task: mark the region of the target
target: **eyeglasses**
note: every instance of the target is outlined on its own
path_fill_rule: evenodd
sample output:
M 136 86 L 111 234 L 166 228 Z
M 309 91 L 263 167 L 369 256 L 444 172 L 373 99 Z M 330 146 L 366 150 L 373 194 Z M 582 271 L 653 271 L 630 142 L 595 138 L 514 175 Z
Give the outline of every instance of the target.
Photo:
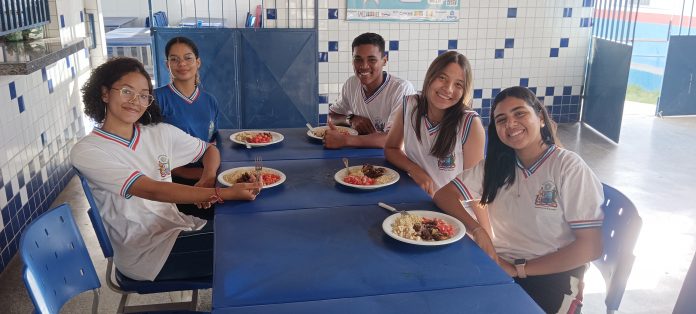
M 129 102 L 131 102 L 137 99 L 139 105 L 146 108 L 150 106 L 154 101 L 154 97 L 149 94 L 141 94 L 134 91 L 126 87 L 123 87 L 119 89 L 115 88 L 110 89 L 117 90 L 120 92 L 121 97 Z
M 172 56 L 168 58 L 168 62 L 177 65 L 181 63 L 185 64 L 186 65 L 191 65 L 195 62 L 196 58 L 195 56 L 191 55 L 185 55 L 183 59 L 181 59 L 178 57 Z

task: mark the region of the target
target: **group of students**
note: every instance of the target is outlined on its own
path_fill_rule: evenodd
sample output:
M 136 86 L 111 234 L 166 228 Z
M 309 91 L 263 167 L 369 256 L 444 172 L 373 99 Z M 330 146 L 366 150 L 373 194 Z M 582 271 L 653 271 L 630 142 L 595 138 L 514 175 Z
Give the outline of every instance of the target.
M 417 93 L 410 82 L 391 75 L 383 69 L 388 60 L 384 40 L 379 34 L 365 33 L 355 38 L 352 45 L 354 75 L 344 83 L 340 99 L 329 107 L 329 126 L 324 139 L 325 147 L 331 149 L 346 147 L 383 147 L 388 161 L 407 173 L 431 197 L 439 208 L 462 221 L 473 240 L 495 261 L 548 313 L 574 313 L 580 310 L 586 264 L 601 255 L 602 183 L 577 154 L 562 148 L 555 135 L 555 124 L 533 92 L 523 87 L 510 87 L 496 95 L 491 107 L 487 146 L 482 121 L 471 108 L 473 77 L 471 66 L 465 56 L 453 50 L 438 55 L 428 68 L 421 91 Z M 82 90 L 86 114 L 99 125 L 73 147 L 71 154 L 72 164 L 88 179 L 115 249 L 114 263 L 123 274 L 137 280 L 162 280 L 206 277 L 212 275 L 213 204 L 227 200 L 254 200 L 262 183 L 236 184 L 228 188 L 215 188 L 215 178 L 220 162 L 220 155 L 214 144 L 219 112 L 216 99 L 201 88 L 198 71 L 202 63 L 195 42 L 179 36 L 168 42 L 165 50 L 172 83 L 154 90 L 147 72 L 137 60 L 125 58 L 113 59 L 96 68 Z M 344 135 L 334 125 L 347 125 L 358 131 L 358 135 Z

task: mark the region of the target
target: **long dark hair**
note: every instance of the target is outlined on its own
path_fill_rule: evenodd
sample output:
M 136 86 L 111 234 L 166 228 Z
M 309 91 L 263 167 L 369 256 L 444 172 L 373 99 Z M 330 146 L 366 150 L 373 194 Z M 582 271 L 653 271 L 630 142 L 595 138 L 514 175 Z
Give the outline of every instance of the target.
M 103 124 L 106 114 L 106 108 L 107 104 L 102 100 L 102 88 L 111 89 L 113 84 L 124 76 L 130 73 L 138 73 L 144 76 L 148 84 L 149 92 L 152 96 L 153 90 L 151 79 L 141 62 L 133 58 L 121 57 L 110 59 L 93 70 L 90 77 L 81 89 L 84 108 L 84 113 L 94 121 L 99 124 Z M 162 121 L 162 116 L 156 98 L 137 122 L 143 125 L 156 124 Z
M 196 58 L 199 58 L 199 51 L 196 44 L 190 39 L 186 37 L 180 36 L 179 37 L 175 37 L 169 40 L 166 45 L 165 48 L 165 58 L 168 58 L 169 56 L 170 51 L 173 45 L 178 43 L 183 44 L 189 47 L 192 51 Z
M 546 109 L 533 92 L 525 87 L 516 86 L 508 88 L 500 92 L 494 99 L 490 112 L 490 123 L 488 127 L 488 142 L 484 170 L 483 189 L 480 204 L 487 204 L 493 202 L 500 188 L 505 185 L 509 186 L 514 183 L 516 176 L 516 155 L 514 150 L 502 142 L 498 136 L 494 116 L 495 109 L 499 103 L 509 97 L 513 97 L 523 100 L 528 106 L 532 107 L 537 116 L 542 118 L 544 122 L 544 126 L 540 129 L 542 141 L 539 145 L 555 145 L 558 141 L 555 132 L 556 127 L 555 123 L 551 120 Z
M 418 141 L 421 142 L 421 136 L 420 129 L 423 116 L 427 115 L 428 109 L 427 91 L 432 82 L 437 78 L 449 64 L 454 63 L 458 64 L 464 73 L 464 91 L 461 98 L 452 106 L 446 109 L 440 124 L 440 128 L 435 142 L 430 151 L 430 154 L 438 158 L 444 158 L 450 155 L 454 150 L 458 133 L 458 126 L 465 115 L 465 111 L 471 109 L 467 104 L 471 103 L 472 93 L 472 72 L 470 64 L 465 56 L 455 51 L 448 51 L 438 56 L 430 65 L 428 69 L 423 83 L 422 94 L 417 95 L 417 105 L 413 110 L 413 119 L 411 122 L 416 134 Z

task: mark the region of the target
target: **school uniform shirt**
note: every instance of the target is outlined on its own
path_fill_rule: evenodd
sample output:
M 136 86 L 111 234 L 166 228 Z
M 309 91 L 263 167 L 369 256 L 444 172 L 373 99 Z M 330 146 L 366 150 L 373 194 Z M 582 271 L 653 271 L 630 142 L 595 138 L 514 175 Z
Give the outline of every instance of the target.
M 573 152 L 551 145 L 539 159 L 527 170 L 517 159 L 515 182 L 510 187 L 504 186 L 499 190 L 494 202 L 487 204 L 494 236 L 492 240 L 498 254 L 508 261 L 518 258 L 533 259 L 550 254 L 566 246 L 575 240 L 574 229 L 601 227 L 604 215 L 601 207 L 604 197 L 601 182 L 579 156 Z M 464 171 L 459 177 L 452 181 L 466 200 L 480 200 L 481 196 L 484 170 L 484 160 L 476 166 Z
M 165 122 L 175 126 L 181 129 L 187 133 L 209 143 L 217 130 L 219 115 L 218 102 L 214 96 L 202 90 L 197 85 L 190 98 L 184 95 L 171 83 L 154 90 L 154 94 L 160 107 Z
M 136 124 L 132 139 L 125 139 L 97 128 L 78 142 L 73 148 L 70 155 L 73 166 L 86 177 L 92 190 L 114 250 L 114 262 L 119 271 L 130 278 L 138 280 L 154 280 L 164 264 L 180 231 L 199 230 L 206 224 L 205 220 L 180 213 L 175 204 L 153 201 L 133 196 L 128 191 L 141 175 L 157 181 L 171 182 L 171 169 L 199 160 L 203 156 L 208 144 L 200 139 L 190 136 L 174 126 L 164 123 L 155 125 L 141 126 Z
M 352 114 L 365 117 L 371 120 L 377 132 L 388 132 L 398 111 L 401 108 L 403 97 L 415 93 L 413 86 L 410 82 L 383 72 L 383 82 L 372 96 L 367 97 L 360 81 L 355 75 L 351 76 L 343 85 L 340 99 L 335 103 L 330 105 L 329 110 L 335 113 L 345 115 Z
M 404 119 L 403 127 L 404 151 L 407 157 L 413 162 L 419 165 L 430 177 L 435 185 L 435 191 L 446 185 L 455 178 L 463 171 L 463 162 L 464 158 L 462 148 L 466 142 L 474 119 L 479 117 L 475 111 L 467 111 L 463 112 L 464 117 L 458 126 L 458 133 L 454 150 L 450 155 L 444 158 L 438 158 L 430 154 L 431 148 L 435 143 L 439 134 L 440 124 L 435 125 L 429 120 L 427 116 L 414 117 L 414 110 L 417 106 L 418 99 L 418 95 L 405 96 L 403 102 L 403 115 Z M 420 129 L 421 139 L 419 142 L 414 127 L 416 119 L 422 119 Z

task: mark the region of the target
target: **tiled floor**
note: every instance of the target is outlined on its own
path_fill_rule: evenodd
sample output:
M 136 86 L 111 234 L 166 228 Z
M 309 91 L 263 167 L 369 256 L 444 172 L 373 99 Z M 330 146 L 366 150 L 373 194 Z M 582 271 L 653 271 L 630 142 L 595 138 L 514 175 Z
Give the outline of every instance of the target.
M 560 137 L 566 147 L 579 153 L 598 175 L 602 181 L 616 187 L 633 200 L 643 219 L 643 227 L 635 252 L 637 257 L 621 306 L 619 313 L 671 313 L 684 277 L 696 249 L 696 196 L 694 192 L 696 165 L 693 161 L 696 154 L 696 118 L 653 118 L 644 114 L 652 112 L 650 108 L 638 108 L 628 107 L 633 113 L 625 116 L 620 145 L 615 145 L 604 140 L 591 130 L 577 125 L 560 125 L 559 130 Z M 21 262 L 17 255 L 0 278 L 0 311 L 6 313 L 26 313 L 31 311 L 32 306 L 21 279 Z M 105 261 L 101 253 L 85 212 L 87 205 L 77 181 L 73 180 L 55 203 L 69 202 L 73 208 L 99 273 L 104 274 Z M 591 269 L 586 278 L 585 301 L 584 313 L 604 313 L 604 282 L 595 269 Z M 87 313 L 91 305 L 91 294 L 85 293 L 74 299 L 64 308 L 63 313 Z M 114 313 L 117 305 L 116 295 L 104 286 L 99 312 Z M 211 305 L 210 290 L 202 292 L 199 310 L 209 310 Z M 170 296 L 165 294 L 135 300 L 153 302 L 168 300 Z

